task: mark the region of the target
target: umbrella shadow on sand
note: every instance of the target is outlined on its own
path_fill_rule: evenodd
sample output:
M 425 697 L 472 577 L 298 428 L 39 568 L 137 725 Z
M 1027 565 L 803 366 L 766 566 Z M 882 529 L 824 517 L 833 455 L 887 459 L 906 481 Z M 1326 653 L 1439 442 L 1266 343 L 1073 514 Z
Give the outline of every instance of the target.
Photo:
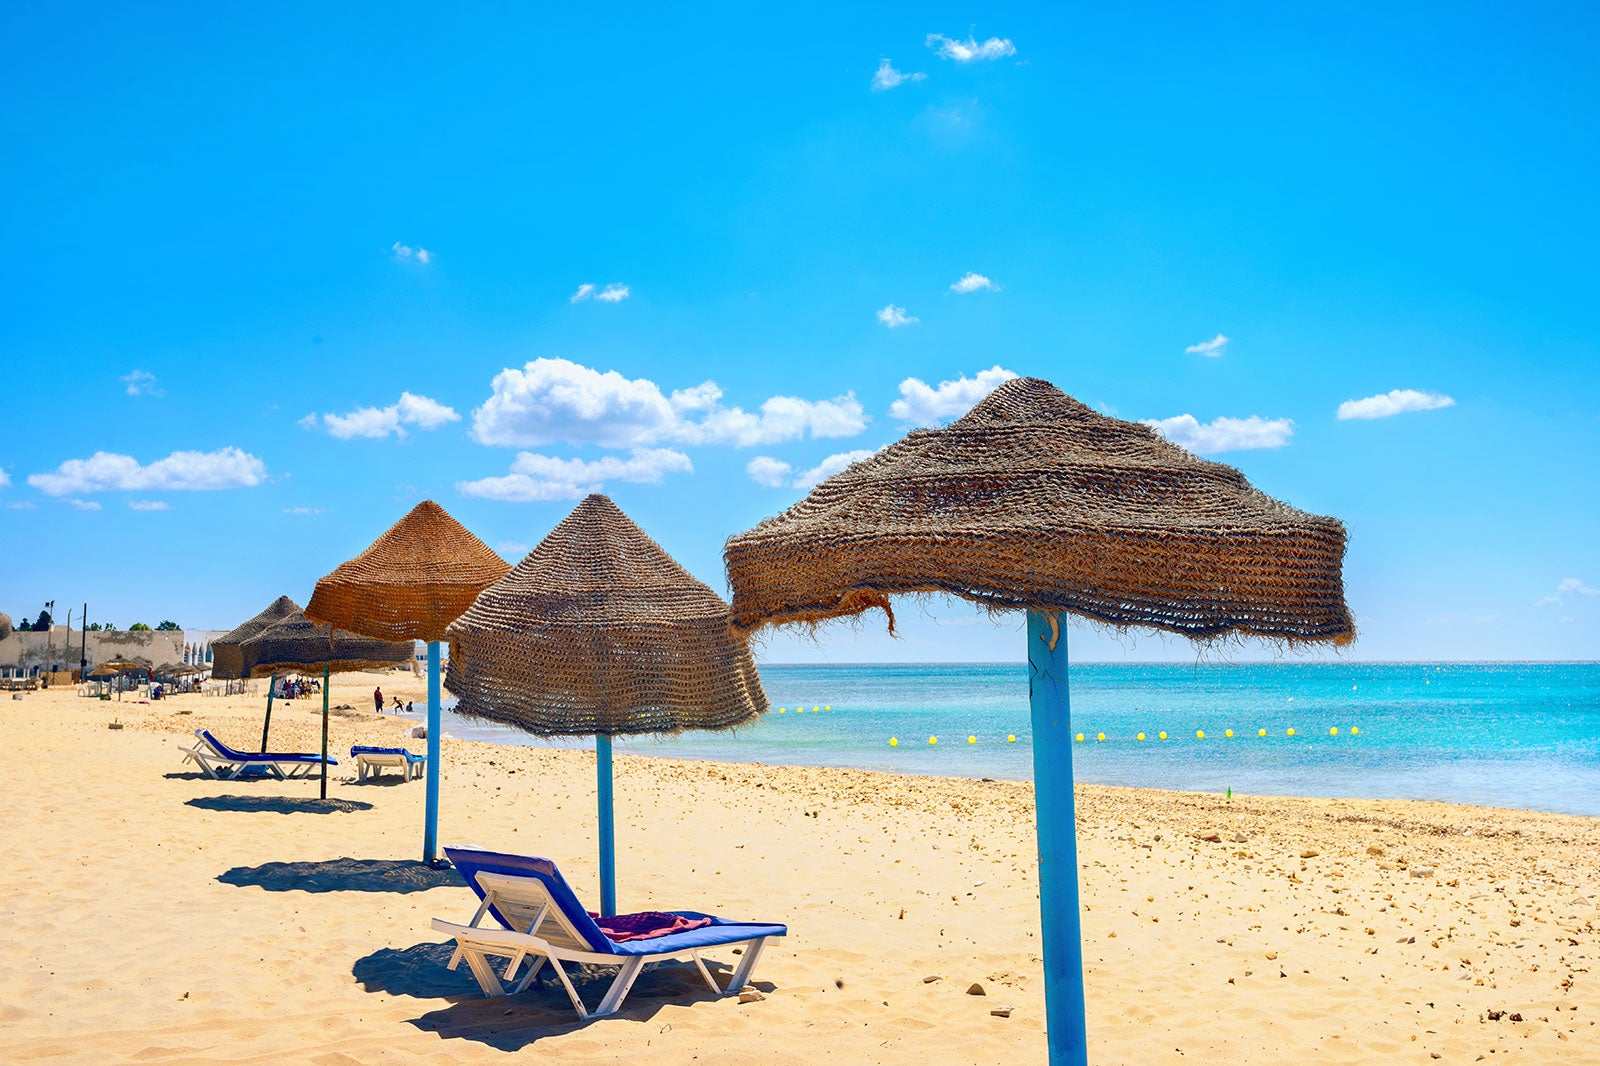
M 522 1050 L 540 1039 L 572 1032 L 593 1023 L 580 1022 L 559 982 L 552 975 L 542 988 L 536 982 L 523 993 L 493 998 L 483 996 L 464 964 L 452 972 L 447 967 L 455 945 L 448 943 L 420 943 L 404 949 L 383 948 L 356 961 L 351 972 L 365 991 L 433 1000 L 448 999 L 450 1004 L 411 1020 L 412 1025 L 445 1039 L 468 1039 L 506 1052 Z M 692 964 L 668 962 L 645 968 L 615 1019 L 648 1020 L 667 1004 L 688 1005 L 715 999 Z M 579 994 L 591 1008 L 599 1003 L 617 971 L 611 967 L 578 968 L 569 965 L 569 974 Z M 727 984 L 732 968 L 707 959 L 707 965 L 720 984 Z M 757 981 L 755 987 L 769 993 L 774 985 Z
M 300 891 L 313 893 L 343 891 L 410 893 L 441 887 L 464 887 L 461 878 L 453 869 L 435 869 L 418 860 L 363 859 L 345 857 L 323 861 L 271 862 L 252 867 L 235 867 L 219 875 L 217 881 L 236 886 L 254 886 L 270 891 Z
M 372 803 L 356 800 L 332 799 L 322 800 L 312 797 L 258 796 L 240 796 L 225 795 L 193 798 L 185 801 L 186 805 L 208 810 L 247 813 L 267 812 L 285 814 L 304 813 L 317 814 L 350 813 L 374 809 Z

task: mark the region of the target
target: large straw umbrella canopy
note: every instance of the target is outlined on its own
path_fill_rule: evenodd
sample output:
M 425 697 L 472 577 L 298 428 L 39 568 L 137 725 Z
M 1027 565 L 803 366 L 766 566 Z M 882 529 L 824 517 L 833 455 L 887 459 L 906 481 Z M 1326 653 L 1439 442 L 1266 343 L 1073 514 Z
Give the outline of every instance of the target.
M 688 729 L 725 730 L 750 721 L 769 708 L 745 639 L 729 627 L 726 602 L 689 573 L 604 495 L 590 495 L 505 577 L 485 591 L 448 630 L 451 652 L 446 687 L 459 698 L 458 713 L 493 720 L 542 736 L 596 736 L 600 831 L 601 910 L 615 914 L 614 846 L 611 794 L 611 736 L 677 732 Z
M 510 565 L 433 501 L 422 501 L 364 551 L 319 580 L 304 613 L 315 621 L 385 640 L 441 641 L 447 626 L 472 604 L 478 594 L 508 573 Z
M 356 557 L 340 565 L 317 583 L 306 614 L 314 620 L 386 640 L 420 640 L 428 642 L 427 757 L 428 771 L 425 784 L 423 861 L 433 865 L 446 865 L 436 856 L 441 764 L 440 648 L 446 627 L 471 605 L 480 592 L 506 575 L 510 565 L 433 501 L 423 501 Z
M 0 640 L 6 639 L 13 632 L 13 625 L 11 617 L 4 613 L 0 613 Z
M 1113 627 L 1153 627 L 1204 640 L 1233 634 L 1287 641 L 1347 644 L 1355 633 L 1340 577 L 1346 531 L 1337 519 L 1306 514 L 1260 493 L 1233 467 L 1197 458 L 1142 425 L 1100 415 L 1041 379 L 1021 378 L 1005 383 L 958 421 L 942 429 L 918 431 L 826 481 L 788 511 L 728 540 L 725 553 L 736 625 L 749 629 L 772 623 L 813 622 L 887 606 L 892 593 L 950 593 L 989 607 L 1073 613 Z
M 1287 643 L 1348 644 L 1355 632 L 1341 582 L 1346 530 L 1338 520 L 1299 512 L 1253 489 L 1237 470 L 1191 456 L 1147 427 L 1099 415 L 1042 380 L 1025 378 L 1008 381 L 949 428 L 919 431 L 825 481 L 791 509 L 726 542 L 734 624 L 748 631 L 770 623 L 814 623 L 879 607 L 892 617 L 890 595 L 952 593 L 992 609 L 1027 610 L 1042 931 L 1050 1062 L 1086 1064 L 1066 643 L 1059 615 L 1072 613 L 1111 627 L 1154 627 L 1204 641 L 1246 635 Z
M 603 494 L 588 497 L 503 579 L 485 591 L 449 629 L 451 656 L 445 686 L 459 698 L 458 713 L 486 718 L 542 736 L 616 735 L 728 729 L 749 721 L 768 708 L 746 641 L 729 630 L 727 603 L 689 573 Z
M 301 616 L 301 607 L 287 596 L 280 596 L 255 616 L 209 643 L 212 653 L 212 677 L 217 680 L 239 680 L 249 677 L 240 649 L 244 642 L 256 636 L 270 626 L 287 618 Z

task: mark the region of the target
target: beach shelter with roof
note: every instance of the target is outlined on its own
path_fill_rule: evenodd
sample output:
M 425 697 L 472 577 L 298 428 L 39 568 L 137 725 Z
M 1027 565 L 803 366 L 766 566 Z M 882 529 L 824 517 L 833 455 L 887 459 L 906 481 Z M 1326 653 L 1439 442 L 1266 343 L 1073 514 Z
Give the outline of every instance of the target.
M 3 640 L 10 636 L 13 630 L 13 625 L 12 620 L 9 615 L 0 612 L 0 640 Z
M 413 643 L 383 641 L 313 623 L 301 613 L 270 624 L 240 646 L 247 677 L 274 677 L 280 673 L 314 673 L 320 668 L 322 676 L 322 747 L 323 771 L 320 777 L 320 797 L 326 799 L 330 673 L 392 667 L 410 663 L 413 658 Z
M 510 565 L 433 501 L 422 501 L 365 550 L 318 581 L 305 613 L 315 621 L 384 640 L 420 640 L 428 643 L 427 773 L 425 787 L 424 863 L 436 863 L 440 762 L 440 647 L 447 626 L 472 604 L 478 594 L 508 573 Z
M 543 737 L 596 736 L 602 912 L 616 914 L 612 785 L 612 737 L 693 729 L 724 730 L 751 721 L 769 707 L 745 639 L 729 627 L 726 602 L 685 570 L 604 495 L 590 495 L 505 577 L 485 591 L 448 630 L 451 652 L 446 687 L 459 698 L 458 712 L 509 725 Z
M 1348 644 L 1355 635 L 1341 580 L 1346 531 L 1339 521 L 1294 510 L 1252 488 L 1234 468 L 1197 458 L 1141 425 L 1099 415 L 1043 380 L 1024 378 L 1007 381 L 961 419 L 943 429 L 919 430 L 824 482 L 792 508 L 727 541 L 724 557 L 733 594 L 732 620 L 746 632 L 767 624 L 813 623 L 881 607 L 893 629 L 891 595 L 954 594 L 993 610 L 1026 610 L 1049 1051 L 1052 1064 L 1086 1063 L 1066 633 L 1059 616 L 1072 613 L 1110 627 L 1152 627 L 1204 641 L 1253 636 L 1288 644 Z
M 255 616 L 210 642 L 212 657 L 211 670 L 213 679 L 227 681 L 248 679 L 251 675 L 245 666 L 241 648 L 244 643 L 275 623 L 291 618 L 302 617 L 301 607 L 287 596 L 280 596 Z M 269 683 L 260 751 L 267 752 L 271 715 L 277 676 L 271 675 Z

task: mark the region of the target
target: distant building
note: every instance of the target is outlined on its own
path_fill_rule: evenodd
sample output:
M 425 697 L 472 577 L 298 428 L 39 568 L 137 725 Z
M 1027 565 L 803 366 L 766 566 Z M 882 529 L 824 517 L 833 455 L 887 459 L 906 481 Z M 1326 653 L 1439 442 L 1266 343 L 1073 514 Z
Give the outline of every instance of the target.
M 141 659 L 154 666 L 183 661 L 185 642 L 182 631 L 85 631 L 64 626 L 51 626 L 48 631 L 14 631 L 0 643 L 0 678 L 33 677 L 48 671 L 71 671 L 79 668 L 81 659 L 86 658 L 90 668 L 115 658 Z

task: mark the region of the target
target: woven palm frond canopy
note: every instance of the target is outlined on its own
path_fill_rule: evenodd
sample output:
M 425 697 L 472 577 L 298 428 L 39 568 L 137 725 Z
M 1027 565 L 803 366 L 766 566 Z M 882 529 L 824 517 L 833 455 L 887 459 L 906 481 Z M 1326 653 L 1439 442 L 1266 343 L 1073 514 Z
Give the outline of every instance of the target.
M 302 614 L 297 614 L 269 625 L 240 646 L 247 677 L 259 678 L 284 673 L 344 672 L 409 665 L 415 655 L 412 641 L 388 642 L 314 623 Z
M 450 660 L 445 686 L 460 698 L 458 712 L 499 721 L 539 735 L 560 736 L 672 733 L 685 729 L 727 729 L 753 719 L 768 707 L 746 640 L 729 628 L 726 602 L 687 572 L 604 495 L 590 495 L 505 577 L 490 588 L 449 628 Z
M 992 608 L 1074 613 L 1114 627 L 1148 626 L 1203 640 L 1235 635 L 1346 645 L 1355 635 L 1340 576 L 1347 534 L 1339 520 L 1299 512 L 1255 490 L 1233 467 L 1197 458 L 1144 426 L 1100 415 L 1041 379 L 1019 378 L 1002 385 L 958 421 L 942 429 L 913 431 L 900 441 L 825 481 L 791 509 L 726 542 L 734 624 L 746 630 L 773 623 L 818 621 L 888 606 L 891 593 L 950 593 Z
M 212 654 L 212 678 L 218 680 L 239 680 L 249 677 L 240 648 L 243 643 L 278 621 L 302 614 L 299 605 L 286 596 L 280 596 L 262 612 L 210 643 Z
M 358 556 L 342 564 L 318 582 L 304 613 L 315 621 L 386 640 L 417 639 L 430 642 L 442 640 L 445 628 L 473 602 L 480 592 L 504 576 L 511 567 L 500 556 L 432 501 L 422 501 Z
M 6 639 L 13 632 L 13 625 L 10 616 L 0 612 L 0 640 Z

